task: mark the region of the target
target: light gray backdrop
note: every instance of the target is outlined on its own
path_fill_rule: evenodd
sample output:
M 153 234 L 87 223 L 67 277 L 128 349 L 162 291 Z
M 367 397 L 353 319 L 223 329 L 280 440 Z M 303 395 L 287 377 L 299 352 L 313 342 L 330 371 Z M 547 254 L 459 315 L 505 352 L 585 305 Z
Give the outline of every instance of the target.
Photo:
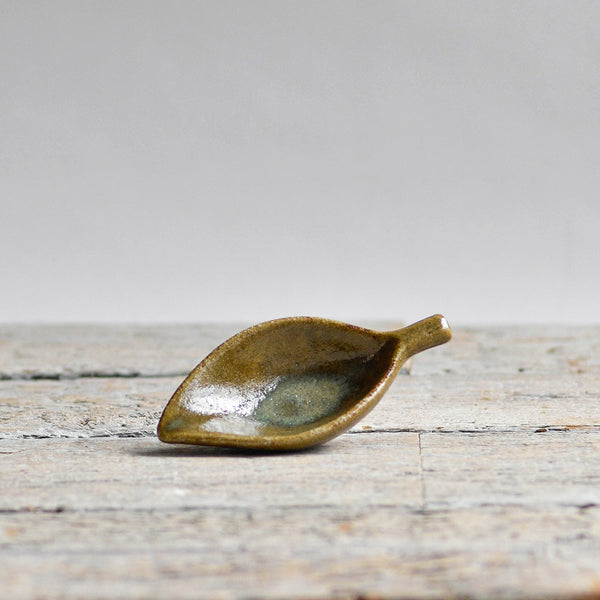
M 0 0 L 0 321 L 109 321 L 258 320 L 294 314 L 311 314 L 343 319 L 402 317 L 410 321 L 439 310 L 453 322 L 597 322 L 600 290 L 600 166 L 600 2 L 383 2 L 379 1 L 51 2 Z

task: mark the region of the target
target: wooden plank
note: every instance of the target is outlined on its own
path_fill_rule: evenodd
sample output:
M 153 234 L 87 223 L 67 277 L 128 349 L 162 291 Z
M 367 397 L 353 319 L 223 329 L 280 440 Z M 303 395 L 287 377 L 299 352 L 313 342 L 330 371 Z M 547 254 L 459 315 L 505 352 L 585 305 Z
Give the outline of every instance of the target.
M 409 377 L 398 378 L 376 408 L 351 431 L 493 431 L 534 430 L 542 428 L 565 429 L 581 427 L 600 427 L 600 405 L 597 392 L 600 388 L 600 377 L 578 374 L 565 377 L 559 374 L 548 374 L 542 378 L 526 372 L 493 377 L 450 373 L 434 375 L 421 375 L 417 373 Z M 3 408 L 0 412 L 0 438 L 41 437 L 154 436 L 160 413 L 183 377 L 168 378 L 88 378 L 60 381 L 0 381 L 0 398 Z
M 2 494 L 0 498 L 0 511 L 60 510 L 183 509 L 191 506 L 252 508 L 263 507 L 338 505 L 363 506 L 374 505 L 419 506 L 422 492 L 419 454 L 418 433 L 397 434 L 348 435 L 308 452 L 260 455 L 216 448 L 165 445 L 155 439 L 126 439 L 104 438 L 77 440 L 52 439 L 38 440 L 0 440 L 0 460 L 2 464 Z
M 427 434 L 421 436 L 423 472 L 419 471 L 418 434 L 349 434 L 317 451 L 282 455 L 241 454 L 220 449 L 167 447 L 150 440 L 5 440 L 2 444 L 3 487 L 0 550 L 3 579 L 29 597 L 77 597 L 138 597 L 154 590 L 185 598 L 202 591 L 201 597 L 356 597 L 363 591 L 395 598 L 399 589 L 414 597 L 465 595 L 476 597 L 597 593 L 600 580 L 600 469 L 597 461 L 600 433 L 572 431 L 565 433 L 528 434 L 513 442 L 500 434 Z M 529 478 L 522 479 L 523 463 L 527 464 Z M 506 445 L 513 445 L 507 465 Z
M 120 511 L 0 514 L 0 580 L 11 598 L 87 598 L 91 599 L 157 597 L 182 598 L 468 598 L 597 598 L 600 593 L 600 508 L 561 508 L 484 507 L 450 511 L 399 511 L 394 507 L 340 507 L 316 507 L 257 508 L 247 511 L 203 507 L 169 511 Z
M 425 504 L 427 508 L 438 509 L 505 504 L 537 507 L 552 506 L 600 507 L 600 429 L 574 429 L 569 431 L 525 432 L 478 434 L 422 434 L 420 439 L 425 486 Z M 600 570 L 600 554 L 597 564 Z
M 187 374 L 210 350 L 244 327 L 238 324 L 189 324 L 185 325 L 112 325 L 0 325 L 0 379 L 28 379 L 124 376 L 166 376 Z
M 600 326 L 524 326 L 484 327 L 465 327 L 455 328 L 453 340 L 447 345 L 422 354 L 415 363 L 415 371 L 421 374 L 433 374 L 442 370 L 459 374 L 472 373 L 491 375 L 526 373 L 534 375 L 561 374 L 567 376 L 581 374 L 600 375 Z
M 525 433 L 438 434 L 382 433 L 346 435 L 309 452 L 278 454 L 260 454 L 215 448 L 164 445 L 156 440 L 102 438 L 82 440 L 3 440 L 0 444 L 3 488 L 0 510 L 31 510 L 168 509 L 196 506 L 249 508 L 271 506 L 378 505 L 432 509 L 449 509 L 489 505 L 566 506 L 600 505 L 600 430 L 572 430 L 567 432 Z
M 0 438 L 88 437 L 109 436 L 154 436 L 162 409 L 183 378 L 143 378 L 82 378 L 62 381 L 50 380 L 38 380 L 34 381 L 20 380 L 0 381 L 0 403 L 4 406 L 0 412 Z

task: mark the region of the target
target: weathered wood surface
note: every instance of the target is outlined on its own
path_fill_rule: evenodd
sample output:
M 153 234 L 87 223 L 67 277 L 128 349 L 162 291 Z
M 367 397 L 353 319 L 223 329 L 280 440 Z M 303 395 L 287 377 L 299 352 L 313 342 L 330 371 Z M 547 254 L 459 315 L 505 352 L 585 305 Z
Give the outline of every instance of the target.
M 409 598 L 600 598 L 600 328 L 459 328 L 452 343 L 419 356 L 410 375 L 399 378 L 375 410 L 349 433 L 317 449 L 293 454 L 253 454 L 222 449 L 163 445 L 154 438 L 157 417 L 186 370 L 237 327 L 5 327 L 0 328 L 0 528 L 0 589 L 6 598 Z
M 0 325 L 0 379 L 60 379 L 90 377 L 143 377 L 179 376 L 187 373 L 214 347 L 241 329 L 243 325 L 233 325 L 105 326 Z

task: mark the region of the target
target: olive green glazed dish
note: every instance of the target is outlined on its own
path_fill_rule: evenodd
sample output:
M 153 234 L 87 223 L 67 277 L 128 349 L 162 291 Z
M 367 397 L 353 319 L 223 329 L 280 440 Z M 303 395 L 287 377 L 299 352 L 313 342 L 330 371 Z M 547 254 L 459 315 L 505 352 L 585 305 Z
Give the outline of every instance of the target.
M 214 350 L 185 379 L 166 406 L 158 425 L 158 437 L 162 442 L 233 447 L 276 451 L 302 449 L 325 442 L 349 429 L 377 404 L 407 359 L 419 352 L 447 342 L 452 335 L 446 319 L 439 314 L 399 330 L 387 332 L 379 332 L 335 321 L 309 317 L 294 317 L 266 322 L 240 332 Z

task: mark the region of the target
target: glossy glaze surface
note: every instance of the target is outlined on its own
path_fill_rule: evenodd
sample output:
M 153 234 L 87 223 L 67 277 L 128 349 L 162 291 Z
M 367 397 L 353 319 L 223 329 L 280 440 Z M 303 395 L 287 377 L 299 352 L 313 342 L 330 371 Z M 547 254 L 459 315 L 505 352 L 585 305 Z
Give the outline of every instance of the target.
M 220 346 L 195 368 L 177 390 L 165 409 L 158 426 L 158 436 L 164 442 L 216 445 L 275 450 L 298 449 L 324 442 L 348 429 L 374 406 L 388 387 L 406 359 L 417 352 L 445 342 L 452 336 L 444 318 L 437 315 L 401 330 L 383 333 L 323 319 L 298 317 L 267 322 L 243 331 Z

